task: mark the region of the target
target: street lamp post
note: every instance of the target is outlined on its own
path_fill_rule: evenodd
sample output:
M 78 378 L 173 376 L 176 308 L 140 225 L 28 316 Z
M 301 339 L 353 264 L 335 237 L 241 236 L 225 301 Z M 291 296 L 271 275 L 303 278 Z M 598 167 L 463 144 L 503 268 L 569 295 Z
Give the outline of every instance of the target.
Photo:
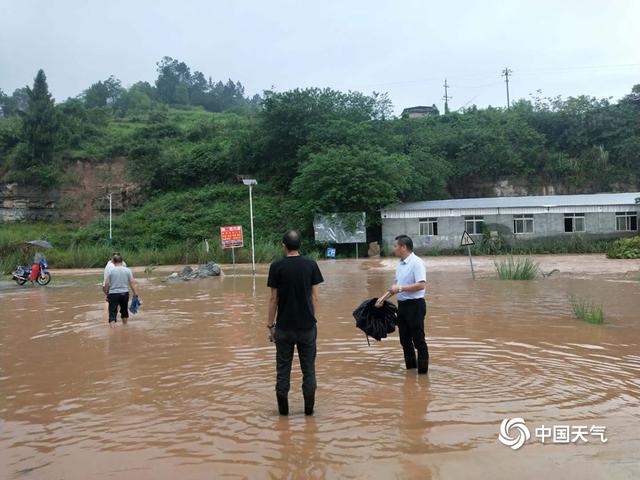
M 112 246 L 112 197 L 113 193 L 109 193 L 109 240 L 108 244 L 110 249 Z
M 255 255 L 254 232 L 253 212 L 252 201 L 252 186 L 257 185 L 257 180 L 244 178 L 242 180 L 244 185 L 247 185 L 249 188 L 250 212 L 250 223 L 251 237 L 252 259 L 252 271 L 255 276 L 256 271 L 255 264 Z

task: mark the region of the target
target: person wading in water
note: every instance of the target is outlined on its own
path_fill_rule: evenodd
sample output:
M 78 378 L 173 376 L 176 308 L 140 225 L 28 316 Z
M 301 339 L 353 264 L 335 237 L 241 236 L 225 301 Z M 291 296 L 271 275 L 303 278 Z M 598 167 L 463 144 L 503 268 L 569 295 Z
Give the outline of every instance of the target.
M 109 306 L 109 327 L 116 327 L 118 308 L 120 311 L 122 321 L 126 326 L 129 316 L 129 311 L 128 307 L 129 297 L 129 287 L 135 297 L 136 293 L 135 284 L 131 270 L 123 265 L 123 261 L 121 256 L 117 254 L 113 256 L 113 262 L 114 266 L 107 272 L 103 288 L 104 293 L 107 295 L 107 299 Z
M 300 235 L 295 230 L 289 230 L 284 235 L 282 241 L 285 257 L 272 263 L 269 270 L 267 286 L 271 288 L 267 325 L 270 340 L 276 343 L 276 396 L 280 415 L 289 415 L 288 394 L 290 387 L 290 376 L 294 351 L 296 346 L 303 376 L 302 386 L 306 415 L 312 415 L 314 410 L 316 385 L 315 367 L 317 328 L 318 285 L 323 282 L 323 277 L 316 262 L 300 254 L 301 240 Z
M 386 299 L 397 294 L 398 306 L 398 324 L 400 341 L 404 354 L 406 369 L 412 369 L 417 368 L 419 374 L 426 374 L 428 370 L 429 356 L 425 335 L 424 321 L 426 314 L 425 288 L 426 284 L 426 268 L 424 262 L 418 256 L 413 253 L 413 240 L 406 235 L 400 235 L 394 239 L 394 255 L 400 258 L 396 271 L 396 283 L 390 287 L 387 293 L 376 302 L 376 307 L 381 307 Z

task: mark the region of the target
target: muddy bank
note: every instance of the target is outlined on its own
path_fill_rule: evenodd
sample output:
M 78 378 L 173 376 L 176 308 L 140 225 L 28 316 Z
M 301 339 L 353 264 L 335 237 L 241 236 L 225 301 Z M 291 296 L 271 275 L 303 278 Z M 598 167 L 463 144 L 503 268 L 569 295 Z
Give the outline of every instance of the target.
M 561 273 L 572 274 L 609 274 L 613 275 L 640 272 L 640 259 L 627 259 L 623 260 L 606 258 L 605 254 L 584 254 L 582 255 L 533 255 L 532 258 L 539 262 L 542 270 L 547 272 L 557 268 Z M 468 257 L 462 256 L 422 256 L 430 272 L 465 272 L 470 270 Z M 321 260 L 319 264 L 358 264 L 361 268 L 372 269 L 378 269 L 382 271 L 393 271 L 398 260 L 390 258 L 364 259 L 359 261 L 349 260 Z M 495 272 L 494 261 L 504 257 L 482 256 L 473 256 L 475 270 L 481 273 L 491 273 Z M 99 275 L 102 269 L 52 269 L 53 272 L 65 275 Z M 162 265 L 154 268 L 151 276 L 181 271 L 184 265 Z M 237 273 L 244 274 L 251 273 L 250 264 L 240 264 L 235 267 Z M 224 275 L 233 274 L 234 267 L 229 264 L 222 264 L 221 268 Z M 139 276 L 145 275 L 145 267 L 132 267 L 132 271 Z M 257 265 L 258 273 L 265 274 L 268 270 L 268 264 Z M 195 264 L 189 266 L 196 268 Z

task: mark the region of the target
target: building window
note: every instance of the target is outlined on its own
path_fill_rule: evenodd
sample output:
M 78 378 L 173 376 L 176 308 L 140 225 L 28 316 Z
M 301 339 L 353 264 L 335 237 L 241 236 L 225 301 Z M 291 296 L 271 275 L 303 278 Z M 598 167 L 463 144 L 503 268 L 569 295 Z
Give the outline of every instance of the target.
M 637 212 L 616 212 L 616 231 L 638 231 L 637 216 Z
M 438 236 L 438 229 L 437 218 L 419 218 L 419 230 L 420 236 Z
M 514 215 L 514 234 L 521 234 L 534 233 L 534 219 L 532 214 L 524 214 L 520 215 Z
M 484 220 L 482 216 L 465 216 L 465 229 L 469 235 L 479 235 L 483 233 Z
M 572 213 L 570 214 L 564 214 L 564 228 L 566 233 L 575 232 L 585 232 L 585 213 Z

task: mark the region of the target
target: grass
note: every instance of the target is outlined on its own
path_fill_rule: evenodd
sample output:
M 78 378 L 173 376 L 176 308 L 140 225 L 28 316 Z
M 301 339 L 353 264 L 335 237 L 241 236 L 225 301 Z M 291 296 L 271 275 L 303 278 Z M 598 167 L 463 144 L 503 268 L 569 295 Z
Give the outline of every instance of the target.
M 232 258 L 230 250 L 223 250 L 218 242 L 210 239 L 208 253 L 203 242 L 192 240 L 176 241 L 158 248 L 151 246 L 133 248 L 126 246 L 109 248 L 104 241 L 86 240 L 79 242 L 77 237 L 78 227 L 73 225 L 35 224 L 12 224 L 0 226 L 0 273 L 9 273 L 18 265 L 28 265 L 32 263 L 35 249 L 21 249 L 16 247 L 17 243 L 37 239 L 47 239 L 54 245 L 54 249 L 43 251 L 51 268 L 99 268 L 104 266 L 113 250 L 120 251 L 128 265 L 134 266 L 202 264 L 211 261 L 218 263 L 232 263 Z M 279 242 L 258 239 L 255 244 L 255 259 L 257 263 L 269 263 L 283 256 L 282 248 Z M 250 239 L 246 238 L 245 248 L 235 249 L 236 263 L 251 263 Z M 321 253 L 313 243 L 309 248 L 302 252 L 313 259 L 321 258 Z
M 210 251 L 206 252 L 202 244 L 193 244 L 188 241 L 167 246 L 161 249 L 149 248 L 138 250 L 119 249 L 128 265 L 135 266 L 203 264 L 212 261 L 219 263 L 232 263 L 231 251 L 224 251 L 219 247 L 210 246 Z M 82 245 L 69 247 L 65 249 L 55 248 L 44 252 L 51 268 L 100 268 L 105 265 L 112 250 L 105 246 Z M 0 257 L 0 272 L 9 273 L 18 265 L 26 265 L 31 264 L 35 250 L 11 252 Z M 255 248 L 255 263 L 269 263 L 283 256 L 281 245 L 265 242 L 257 242 Z M 250 244 L 235 251 L 236 263 L 251 263 L 251 253 Z M 320 259 L 320 253 L 314 250 L 303 253 L 313 259 Z
M 554 238 L 525 242 L 509 247 L 512 254 L 528 255 L 535 254 L 576 254 L 605 253 L 615 239 L 607 239 L 587 238 L 577 235 L 566 239 Z
M 569 300 L 571 305 L 574 316 L 579 319 L 592 324 L 600 324 L 604 323 L 604 314 L 602 305 L 593 302 L 588 300 L 578 298 L 572 295 Z
M 532 240 L 528 239 L 511 238 L 511 235 L 505 236 L 499 233 L 496 237 L 490 236 L 487 232 L 479 243 L 474 249 L 478 254 L 493 255 L 505 254 L 520 255 L 549 254 L 572 254 L 595 253 L 605 253 L 610 246 L 614 242 L 615 238 L 600 238 L 581 235 L 572 235 L 567 237 L 557 236 Z
M 47 240 L 54 244 L 62 244 L 66 246 L 71 244 L 74 234 L 77 230 L 77 225 L 70 224 L 34 223 L 14 223 L 10 224 L 0 224 L 0 249 L 16 243 L 37 239 L 42 239 Z
M 508 255 L 504 260 L 494 262 L 499 280 L 532 280 L 539 274 L 539 264 L 529 257 L 514 258 L 512 255 Z
M 567 238 L 555 238 L 525 241 L 520 241 L 514 244 L 489 245 L 482 242 L 471 248 L 473 255 L 530 255 L 553 254 L 575 254 L 606 253 L 616 239 L 608 239 L 586 238 L 578 236 Z M 467 255 L 467 248 L 453 248 L 431 247 L 427 249 L 419 249 L 419 255 L 424 256 L 456 256 Z M 388 249 L 383 249 L 383 256 L 392 256 L 392 252 Z
M 25 249 L 16 248 L 16 244 L 32 240 L 48 240 L 57 248 L 67 249 L 72 245 L 77 226 L 69 224 L 20 223 L 10 225 L 6 224 L 0 225 L 0 273 L 8 273 L 19 264 L 29 264 L 32 262 L 35 250 L 31 248 Z M 44 252 L 48 255 L 50 252 Z
M 71 147 L 65 152 L 65 156 L 72 158 L 108 160 L 114 157 L 125 156 L 129 150 L 135 143 L 135 135 L 141 129 L 149 126 L 148 115 L 158 108 L 152 108 L 145 112 L 129 113 L 123 117 L 115 115 L 106 115 L 103 124 L 96 125 L 94 134 L 83 138 L 76 147 Z M 219 128 L 235 128 L 232 122 L 248 122 L 247 118 L 230 112 L 222 113 L 215 113 L 209 112 L 200 107 L 185 106 L 184 108 L 171 108 L 165 109 L 167 122 L 177 127 L 181 133 L 180 137 L 170 141 L 174 147 L 187 141 L 185 137 L 189 131 L 202 125 L 211 125 L 213 121 Z

